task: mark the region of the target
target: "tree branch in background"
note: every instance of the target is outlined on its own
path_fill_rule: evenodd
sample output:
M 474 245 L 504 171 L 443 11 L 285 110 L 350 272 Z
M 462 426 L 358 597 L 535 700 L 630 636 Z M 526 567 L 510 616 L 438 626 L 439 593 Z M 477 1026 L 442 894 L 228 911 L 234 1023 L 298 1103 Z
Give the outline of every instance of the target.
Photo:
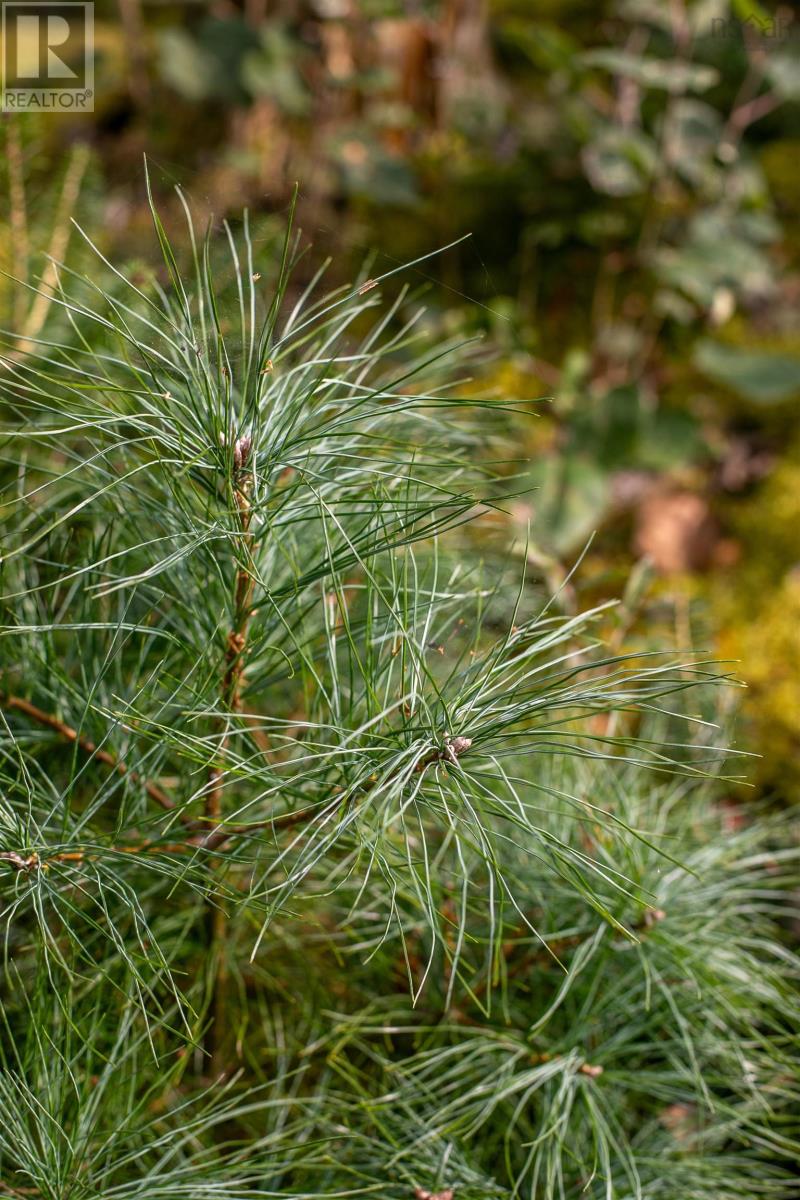
M 30 353 L 45 323 L 58 282 L 58 265 L 65 257 L 71 234 L 71 222 L 90 155 L 88 143 L 77 143 L 72 149 L 61 192 L 47 254 L 47 262 L 40 285 L 20 332 L 20 336 L 15 353 L 20 356 Z
M 9 222 L 12 235 L 11 246 L 14 274 L 24 283 L 28 283 L 29 250 L 27 212 L 24 178 L 24 162 L 18 122 L 8 113 L 5 118 L 6 146 L 6 158 L 8 173 L 9 207 Z M 14 307 L 14 319 L 18 324 L 23 320 L 26 297 L 25 288 L 18 288 L 15 294 Z
M 118 0 L 121 21 L 125 36 L 124 40 L 128 66 L 127 79 L 130 95 L 137 104 L 143 106 L 148 102 L 150 90 L 147 67 L 147 46 L 140 0 Z

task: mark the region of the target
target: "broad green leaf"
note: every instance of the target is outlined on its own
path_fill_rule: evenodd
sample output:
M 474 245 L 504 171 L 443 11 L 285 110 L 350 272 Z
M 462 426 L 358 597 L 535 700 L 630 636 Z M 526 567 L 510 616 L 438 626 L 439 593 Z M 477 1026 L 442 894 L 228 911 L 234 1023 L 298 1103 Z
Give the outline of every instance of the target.
M 762 351 L 744 350 L 705 338 L 699 342 L 695 350 L 694 361 L 700 371 L 716 382 L 734 391 L 746 399 L 766 403 L 783 401 L 800 394 L 800 359 L 783 354 Z
M 637 194 L 647 187 L 657 160 L 656 150 L 652 140 L 641 132 L 607 128 L 592 142 L 584 148 L 582 159 L 589 180 L 598 191 L 615 196 L 625 196 Z
M 583 56 L 583 63 L 602 68 L 613 74 L 632 79 L 644 86 L 679 94 L 693 91 L 702 93 L 719 81 L 719 72 L 714 68 L 704 64 L 686 62 L 679 60 L 639 56 L 617 49 L 598 49 L 589 52 Z
M 183 97 L 192 101 L 200 101 L 215 93 L 216 64 L 212 55 L 199 45 L 191 35 L 179 28 L 167 28 L 161 34 L 159 40 L 160 59 L 159 67 L 162 78 Z

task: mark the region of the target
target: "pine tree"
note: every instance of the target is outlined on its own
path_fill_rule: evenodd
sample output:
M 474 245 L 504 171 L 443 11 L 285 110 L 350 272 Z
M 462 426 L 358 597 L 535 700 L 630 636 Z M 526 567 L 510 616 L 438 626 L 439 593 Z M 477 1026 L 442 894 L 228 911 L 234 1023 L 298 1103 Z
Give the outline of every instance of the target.
M 187 210 L 187 256 L 152 212 L 163 272 L 127 278 L 99 253 L 86 276 L 61 265 L 46 341 L 4 335 L 0 381 L 5 411 L 0 866 L 5 954 L 2 992 L 0 1174 L 3 1193 L 49 1200 L 362 1196 L 416 1200 L 789 1197 L 798 1142 L 796 962 L 785 935 L 798 852 L 785 820 L 755 815 L 725 830 L 720 819 L 724 763 L 698 697 L 720 680 L 711 664 L 603 648 L 604 608 L 573 615 L 471 532 L 514 491 L 502 439 L 505 407 L 476 400 L 455 375 L 468 347 L 430 340 L 418 305 L 396 271 L 325 293 L 322 269 L 296 286 L 300 241 L 290 230 L 279 245 L 253 240 L 248 227 L 199 238 Z

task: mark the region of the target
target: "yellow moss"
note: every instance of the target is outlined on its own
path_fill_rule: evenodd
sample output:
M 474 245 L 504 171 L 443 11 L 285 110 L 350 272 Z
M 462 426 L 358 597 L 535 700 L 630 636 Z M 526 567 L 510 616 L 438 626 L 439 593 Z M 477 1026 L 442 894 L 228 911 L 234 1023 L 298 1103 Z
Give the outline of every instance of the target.
M 769 192 L 779 206 L 784 207 L 794 215 L 800 208 L 800 175 L 797 170 L 797 161 L 800 150 L 800 139 L 783 139 L 771 142 L 761 151 L 760 160 L 767 181 Z
M 800 561 L 800 449 L 796 449 L 774 469 L 752 497 L 732 505 L 727 515 L 732 533 L 742 544 L 742 562 L 734 574 L 724 578 L 724 590 L 729 592 L 732 581 L 737 605 L 749 619 L 754 609 L 758 610 L 786 573 L 792 570 Z
M 727 626 L 721 631 L 720 646 L 722 654 L 741 660 L 740 674 L 748 686 L 743 714 L 750 728 L 747 743 L 756 747 L 762 757 L 748 774 L 761 784 L 779 789 L 782 796 L 795 800 L 800 799 L 800 624 L 800 576 L 792 573 L 766 597 L 756 620 Z
M 737 672 L 748 686 L 743 705 L 743 716 L 748 727 L 746 743 L 763 757 L 748 773 L 750 778 L 795 800 L 800 799 L 800 586 L 800 454 L 797 450 L 779 465 L 752 497 L 734 506 L 728 516 L 732 530 L 742 545 L 742 559 L 736 568 L 716 578 L 711 585 L 712 604 L 717 618 L 719 655 L 738 661 Z

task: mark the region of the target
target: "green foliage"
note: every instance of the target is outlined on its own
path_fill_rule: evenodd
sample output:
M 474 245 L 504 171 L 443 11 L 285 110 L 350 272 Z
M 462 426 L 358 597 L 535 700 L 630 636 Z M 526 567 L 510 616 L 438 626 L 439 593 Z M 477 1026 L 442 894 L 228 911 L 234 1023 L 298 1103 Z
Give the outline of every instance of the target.
M 746 351 L 712 341 L 700 341 L 697 346 L 695 354 L 696 364 L 705 374 L 749 400 L 766 403 L 791 399 L 800 394 L 800 359 L 790 356 L 752 350 Z
M 798 852 L 781 823 L 756 820 L 723 835 L 715 797 L 723 768 L 707 689 L 721 680 L 706 662 L 604 648 L 597 637 L 603 608 L 572 616 L 511 565 L 475 554 L 465 527 L 506 502 L 487 459 L 507 459 L 508 405 L 474 399 L 452 374 L 458 340 L 430 344 L 415 297 L 389 273 L 328 292 L 291 282 L 300 240 L 254 243 L 247 223 L 204 241 L 188 223 L 188 266 L 152 211 L 164 272 L 130 279 L 100 255 L 86 274 L 61 267 L 48 336 L 24 351 L 6 335 L 0 382 L 10 418 L 4 441 L 3 674 L 0 859 L 5 949 L 0 1176 L 10 1194 L 55 1198 L 166 1197 L 459 1196 L 788 1197 L 798 1140 L 793 998 L 798 966 L 781 933 Z

